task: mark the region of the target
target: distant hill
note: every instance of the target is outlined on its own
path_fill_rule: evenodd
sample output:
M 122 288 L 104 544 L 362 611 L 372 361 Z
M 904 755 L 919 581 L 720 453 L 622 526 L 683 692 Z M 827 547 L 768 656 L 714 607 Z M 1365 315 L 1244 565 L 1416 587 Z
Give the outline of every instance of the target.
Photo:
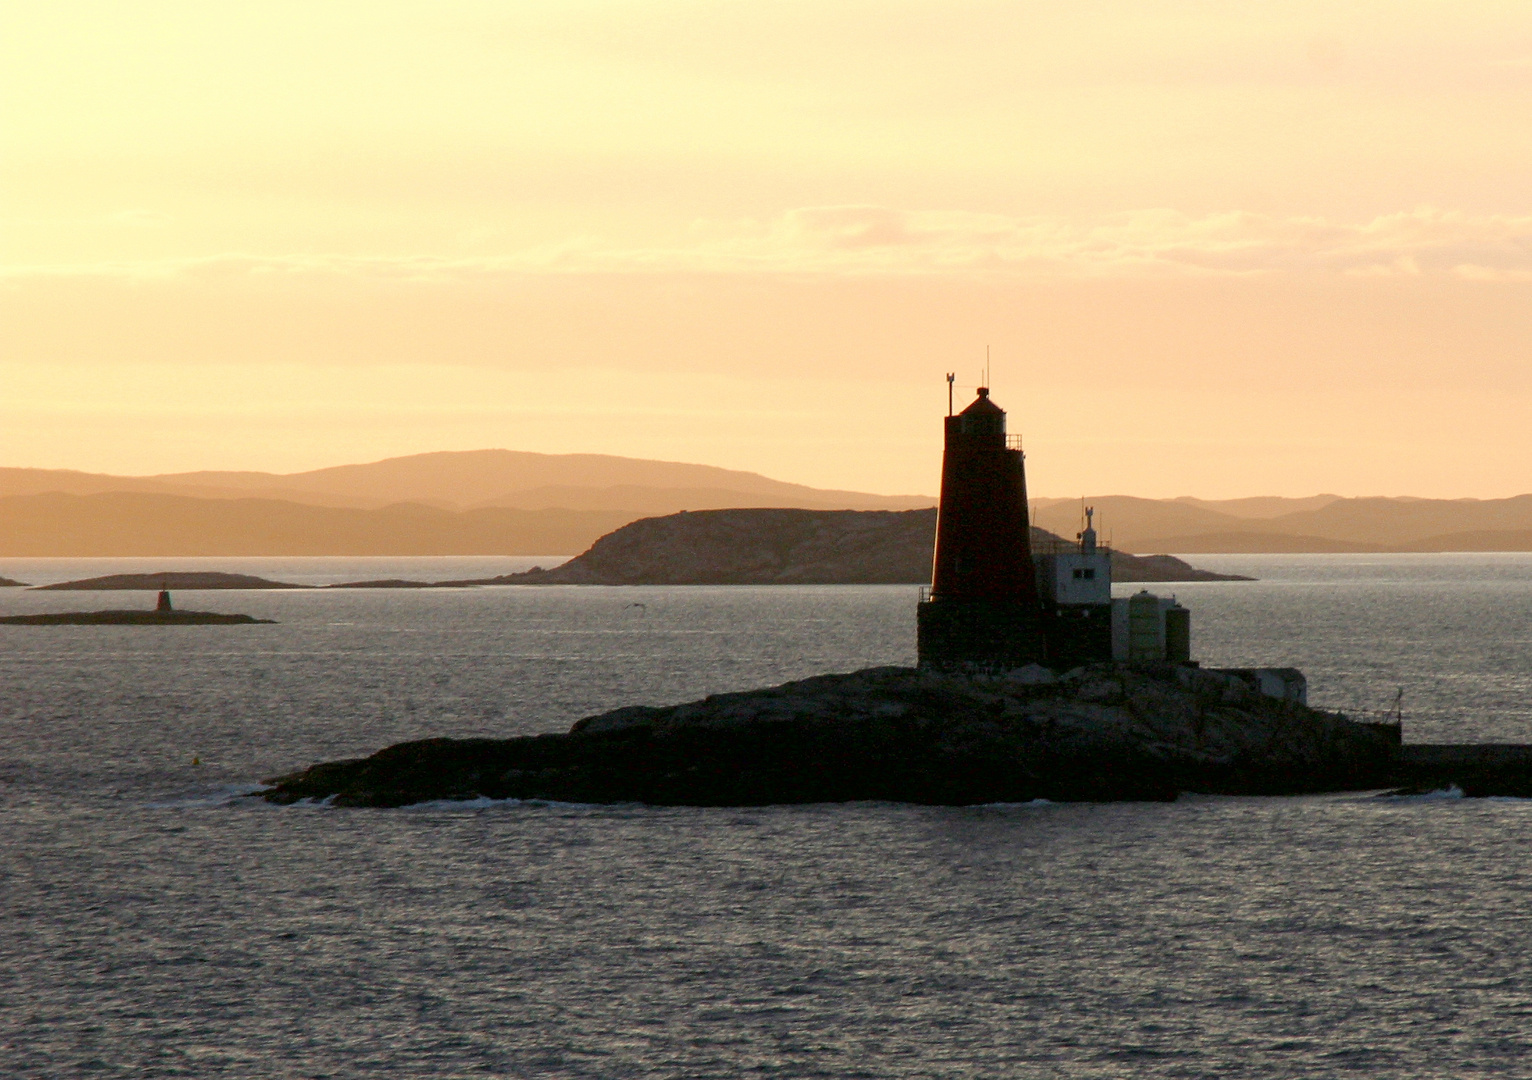
M 1221 500 L 1207 500 L 1186 496 L 1181 496 L 1169 501 L 1243 518 L 1272 518 L 1295 512 L 1318 509 L 1340 500 L 1341 496 L 1329 494 L 1305 497 L 1250 497 Z
M 1183 554 L 1236 553 L 1244 554 L 1353 553 L 1378 552 L 1380 546 L 1342 541 L 1323 537 L 1259 531 L 1227 532 L 1156 538 L 1145 542 L 1147 550 L 1173 551 Z
M 632 520 L 632 513 L 613 511 L 483 509 L 457 512 L 412 503 L 373 509 L 323 507 L 269 499 L 212 499 L 137 493 L 83 495 L 49 494 L 0 498 L 0 556 L 157 556 L 396 555 L 511 555 L 564 554 L 585 549 L 594 539 Z
M 740 507 L 800 507 L 818 509 L 908 509 L 934 506 L 934 497 L 888 496 L 814 488 L 775 480 L 753 473 L 709 466 L 589 454 L 552 455 L 501 450 L 423 454 L 289 474 L 219 471 L 127 477 L 60 470 L 0 468 L 0 556 L 228 555 L 561 554 L 583 550 L 598 537 L 635 519 L 680 511 Z
M 544 487 L 512 492 L 476 506 L 533 510 L 559 508 L 565 509 L 620 510 L 639 516 L 657 516 L 684 511 L 757 507 L 822 509 L 890 509 L 885 506 L 858 507 L 840 504 L 865 502 L 901 504 L 892 509 L 915 509 L 935 506 L 935 499 L 888 499 L 878 496 L 857 496 L 853 493 L 814 492 L 812 488 L 801 498 L 790 492 L 754 493 L 722 488 L 675 487 L 669 488 L 622 485 L 601 488 L 564 485 L 550 485 Z
M 1496 531 L 1461 532 L 1429 537 L 1402 546 L 1403 550 L 1421 551 L 1486 552 L 1532 551 L 1532 530 L 1501 530 Z
M 774 506 L 837 509 L 911 509 L 935 505 L 932 496 L 887 496 L 815 488 L 773 480 L 755 473 L 700 465 L 590 454 L 556 455 L 494 449 L 477 451 L 429 453 L 289 474 L 225 471 L 208 471 L 141 477 L 126 477 L 59 470 L 0 468 L 0 497 L 54 493 L 85 495 L 127 492 L 209 498 L 259 498 L 326 506 L 373 509 L 400 503 L 414 503 L 454 510 L 479 508 L 621 510 L 635 516 L 734 506 Z
M 630 521 L 688 511 L 746 508 L 898 511 L 933 507 L 934 496 L 889 496 L 814 488 L 710 466 L 590 454 L 555 455 L 501 450 L 429 453 L 289 474 L 213 471 L 129 477 L 61 470 L 0 468 L 0 555 L 556 554 L 583 550 L 598 537 Z M 1144 553 L 1427 551 L 1532 551 L 1532 494 L 1503 499 L 1344 498 L 1327 494 L 1301 498 L 1153 499 L 1116 495 L 1091 497 L 1102 536 L 1121 551 Z M 1073 538 L 1082 524 L 1080 499 L 1037 499 L 1034 525 Z
M 1097 529 L 1119 549 L 1138 552 L 1216 553 L 1248 552 L 1532 551 L 1532 494 L 1500 499 L 1345 498 L 1325 495 L 1301 499 L 1264 498 L 1218 501 L 1188 499 L 1156 500 L 1125 496 L 1096 496 L 1083 501 L 1097 509 Z M 1078 532 L 1081 500 L 1046 500 L 1036 501 L 1035 524 L 1069 537 Z

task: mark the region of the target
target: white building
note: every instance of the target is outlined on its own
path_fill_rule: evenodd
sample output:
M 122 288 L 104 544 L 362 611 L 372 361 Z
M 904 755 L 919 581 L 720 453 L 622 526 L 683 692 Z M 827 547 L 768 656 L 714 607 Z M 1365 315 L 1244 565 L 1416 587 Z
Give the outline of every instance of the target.
M 1096 532 L 1093 527 L 1093 508 L 1087 508 L 1087 525 L 1080 535 L 1078 549 L 1043 553 L 1034 556 L 1040 597 L 1044 604 L 1071 607 L 1090 605 L 1111 605 L 1111 567 L 1109 551 L 1098 548 Z

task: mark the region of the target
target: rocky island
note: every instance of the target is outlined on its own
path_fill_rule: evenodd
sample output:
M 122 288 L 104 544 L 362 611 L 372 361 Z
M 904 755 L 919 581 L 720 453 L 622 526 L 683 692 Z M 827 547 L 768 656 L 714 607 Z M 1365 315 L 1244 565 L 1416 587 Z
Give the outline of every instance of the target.
M 733 805 L 878 800 L 954 805 L 1035 800 L 1166 800 L 1186 791 L 1232 794 L 1287 794 L 1386 787 L 1397 782 L 1398 726 L 1361 723 L 1263 693 L 1256 673 L 1208 670 L 1186 665 L 1104 663 L 1056 676 L 1038 665 L 993 678 L 889 667 L 830 675 L 668 707 L 632 706 L 580 720 L 566 733 L 507 739 L 434 739 L 394 745 L 367 758 L 321 764 L 272 780 L 263 797 L 278 804 L 310 799 L 348 806 L 389 807 L 440 799 L 536 799 L 592 803 L 637 802 L 664 805 Z
M 1114 599 L 1112 580 L 1147 580 L 1133 572 L 1182 574 L 1170 580 L 1216 580 L 1175 560 L 1134 564 L 1098 546 L 1090 507 L 1077 545 L 1029 528 L 1022 452 L 1006 434 L 1004 413 L 980 386 L 975 403 L 946 417 L 941 517 L 930 511 L 719 510 L 645 519 L 616 530 L 564 566 L 464 584 L 931 584 L 916 606 L 918 668 L 878 667 L 666 706 L 631 705 L 577 721 L 567 733 L 510 738 L 430 739 L 394 745 L 365 758 L 324 763 L 269 780 L 263 798 L 284 805 L 309 799 L 356 807 L 393 807 L 435 800 L 505 799 L 724 806 L 872 800 L 954 805 L 1028 801 L 1169 800 L 1184 792 L 1279 795 L 1445 784 L 1485 794 L 1529 780 L 1532 748 L 1402 747 L 1401 723 L 1363 723 L 1307 706 L 1306 683 L 1295 669 L 1206 670 L 1190 659 L 1190 612 L 1147 591 Z
M 430 582 L 395 578 L 314 586 L 275 581 L 245 574 L 208 571 L 171 571 L 109 575 L 35 587 L 40 590 L 75 591 L 305 589 L 390 589 L 457 588 L 492 585 L 923 584 L 930 581 L 936 522 L 935 509 L 903 511 L 834 511 L 765 508 L 685 512 L 635 521 L 599 538 L 587 551 L 556 567 L 485 578 Z M 1162 582 L 1250 580 L 1244 577 L 1202 570 L 1168 554 L 1140 556 L 1111 552 L 1113 579 L 1123 582 Z M 1067 543 L 1046 530 L 1032 529 L 1033 548 L 1044 550 Z
M 0 625 L 52 626 L 65 625 L 120 625 L 143 626 L 196 625 L 273 624 L 273 620 L 258 619 L 249 615 L 177 610 L 173 608 L 170 592 L 161 589 L 155 609 L 108 610 L 104 611 L 49 613 L 0 617 Z
M 36 591 L 155 591 L 169 589 L 181 591 L 216 590 L 303 589 L 309 586 L 274 581 L 251 575 L 208 571 L 168 571 L 148 573 L 109 575 L 34 587 Z
M 0 617 L 0 625 L 56 626 L 61 625 L 125 625 L 140 626 L 274 624 L 274 620 L 260 619 L 247 615 L 192 611 L 173 611 L 164 613 L 148 610 L 103 610 L 105 611 L 52 613 Z
M 902 511 L 835 511 L 779 509 L 738 509 L 687 512 L 635 521 L 598 539 L 586 552 L 557 567 L 451 584 L 592 584 L 615 585 L 766 584 L 928 584 L 931 579 L 937 511 L 933 509 Z M 1249 580 L 1197 569 L 1170 555 L 1137 556 L 1112 552 L 1113 580 L 1127 582 Z M 1066 542 L 1041 529 L 1031 530 L 1036 551 Z

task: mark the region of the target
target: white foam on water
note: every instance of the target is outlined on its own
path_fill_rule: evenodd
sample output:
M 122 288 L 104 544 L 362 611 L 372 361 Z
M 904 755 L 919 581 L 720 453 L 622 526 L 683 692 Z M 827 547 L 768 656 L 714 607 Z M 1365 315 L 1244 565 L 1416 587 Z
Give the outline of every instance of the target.
M 1444 788 L 1418 794 L 1402 795 L 1387 795 L 1381 796 L 1389 801 L 1402 802 L 1426 802 L 1455 801 L 1465 798 L 1465 793 L 1457 784 L 1451 784 Z
M 395 809 L 403 811 L 481 810 L 526 807 L 585 811 L 596 810 L 610 810 L 619 808 L 649 810 L 667 808 L 653 807 L 639 803 L 583 803 L 534 798 L 511 798 L 497 799 L 483 796 L 470 799 L 439 799 L 406 804 Z
M 146 804 L 145 809 L 206 809 L 227 807 L 256 794 L 270 789 L 270 785 L 260 784 L 229 785 L 216 790 L 164 801 L 153 802 Z
M 536 805 L 550 805 L 537 800 L 526 800 L 513 798 L 495 799 L 483 796 L 470 799 L 439 799 L 407 804 L 397 809 L 411 811 L 468 810 L 481 810 L 502 807 L 518 806 L 529 803 Z

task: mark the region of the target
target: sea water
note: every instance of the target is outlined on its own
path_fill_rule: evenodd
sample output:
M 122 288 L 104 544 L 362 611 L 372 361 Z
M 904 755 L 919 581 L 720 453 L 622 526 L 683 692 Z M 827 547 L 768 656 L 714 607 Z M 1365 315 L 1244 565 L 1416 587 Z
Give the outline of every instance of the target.
M 0 1076 L 381 1077 L 965 1077 L 1526 1076 L 1531 1045 L 1532 803 L 1439 797 L 1183 798 L 1176 803 L 939 808 L 876 804 L 737 809 L 610 807 L 478 802 L 386 811 L 270 806 L 242 796 L 269 775 L 416 737 L 556 732 L 581 716 L 631 702 L 661 703 L 867 665 L 912 663 L 914 589 L 895 587 L 497 588 L 469 590 L 178 593 L 177 606 L 276 618 L 274 627 L 0 627 Z M 1262 580 L 1165 586 L 1193 610 L 1195 652 L 1206 664 L 1301 666 L 1314 703 L 1365 716 L 1403 699 L 1407 740 L 1532 741 L 1532 555 L 1199 557 L 1193 561 Z M 36 582 L 155 569 L 221 569 L 298 582 L 487 576 L 550 559 L 0 560 L 0 575 Z M 150 594 L 4 591 L 0 613 L 149 605 Z

